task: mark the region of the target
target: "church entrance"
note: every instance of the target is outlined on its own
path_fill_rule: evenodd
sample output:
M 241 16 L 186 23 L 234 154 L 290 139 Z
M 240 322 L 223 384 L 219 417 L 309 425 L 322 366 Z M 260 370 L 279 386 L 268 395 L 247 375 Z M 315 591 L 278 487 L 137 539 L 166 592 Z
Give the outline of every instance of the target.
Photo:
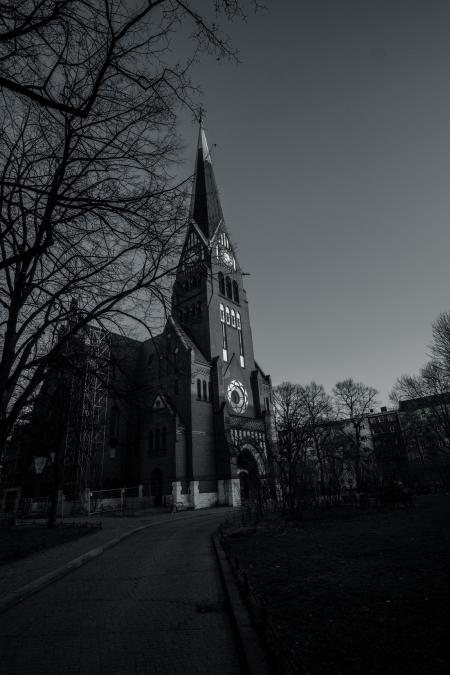
M 154 499 L 154 506 L 162 506 L 162 474 L 161 469 L 157 468 L 151 473 L 150 486 L 151 495 Z
M 240 483 L 241 501 L 253 501 L 258 498 L 259 480 L 259 475 L 257 463 L 250 448 L 243 448 L 237 459 L 237 472 L 239 477 Z

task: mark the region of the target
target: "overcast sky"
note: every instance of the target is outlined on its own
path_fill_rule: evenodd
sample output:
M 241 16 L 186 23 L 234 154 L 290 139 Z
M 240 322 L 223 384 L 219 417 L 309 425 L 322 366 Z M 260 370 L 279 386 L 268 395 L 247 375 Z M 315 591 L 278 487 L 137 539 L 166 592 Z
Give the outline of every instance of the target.
M 207 137 L 212 150 L 213 162 L 227 226 L 236 245 L 240 264 L 250 275 L 246 279 L 256 358 L 276 384 L 284 380 L 306 383 L 314 379 L 329 390 L 339 380 L 350 376 L 380 389 L 380 403 L 388 403 L 388 393 L 399 374 L 416 372 L 426 360 L 432 322 L 442 310 L 450 309 L 450 9 L 447 2 L 436 0 L 317 0 L 276 2 L 268 0 L 268 10 L 249 17 L 248 24 L 233 23 L 228 27 L 243 62 L 238 66 L 207 58 L 193 73 L 203 87 Z M 193 163 L 197 129 L 185 123 L 187 166 Z

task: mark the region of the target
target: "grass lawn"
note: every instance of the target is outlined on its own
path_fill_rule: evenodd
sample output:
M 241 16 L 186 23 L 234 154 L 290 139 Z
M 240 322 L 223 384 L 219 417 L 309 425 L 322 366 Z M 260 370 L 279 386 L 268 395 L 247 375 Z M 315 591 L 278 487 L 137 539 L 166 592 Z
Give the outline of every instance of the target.
M 91 526 L 85 525 L 58 524 L 55 528 L 48 528 L 44 525 L 38 524 L 33 525 L 23 525 L 0 530 L 0 565 L 6 563 L 22 558 L 34 552 L 60 544 L 90 533 L 96 529 Z
M 240 569 L 246 573 L 251 586 L 262 599 L 269 622 L 276 626 L 277 640 L 285 653 L 289 653 L 294 672 L 301 672 L 301 662 L 310 674 L 415 673 L 419 674 L 450 673 L 450 496 L 436 495 L 415 498 L 415 506 L 364 510 L 350 507 L 341 507 L 307 519 L 295 525 L 274 522 L 250 532 L 231 531 L 225 538 L 225 546 L 231 558 L 237 558 Z

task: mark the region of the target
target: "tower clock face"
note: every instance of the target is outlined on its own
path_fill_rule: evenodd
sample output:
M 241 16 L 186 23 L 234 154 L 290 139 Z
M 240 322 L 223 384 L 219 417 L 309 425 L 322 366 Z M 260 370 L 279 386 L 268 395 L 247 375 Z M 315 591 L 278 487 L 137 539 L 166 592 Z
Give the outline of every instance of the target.
M 220 252 L 220 259 L 222 263 L 222 264 L 231 269 L 235 269 L 235 261 L 232 252 L 226 249 L 222 249 Z
M 240 381 L 236 380 L 232 380 L 229 384 L 227 388 L 227 399 L 229 404 L 235 413 L 242 414 L 246 411 L 248 404 L 248 395 L 244 385 Z

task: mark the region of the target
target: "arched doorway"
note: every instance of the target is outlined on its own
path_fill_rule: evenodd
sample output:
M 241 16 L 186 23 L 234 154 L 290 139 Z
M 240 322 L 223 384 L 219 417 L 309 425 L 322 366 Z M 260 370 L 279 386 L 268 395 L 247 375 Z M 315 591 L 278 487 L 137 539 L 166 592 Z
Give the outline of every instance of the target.
M 253 501 L 257 499 L 260 479 L 257 462 L 254 456 L 253 451 L 249 446 L 244 446 L 237 458 L 237 472 L 240 482 L 241 501 Z
M 151 495 L 154 499 L 154 506 L 162 506 L 162 485 L 163 479 L 162 472 L 158 467 L 151 473 L 150 483 L 150 487 Z

